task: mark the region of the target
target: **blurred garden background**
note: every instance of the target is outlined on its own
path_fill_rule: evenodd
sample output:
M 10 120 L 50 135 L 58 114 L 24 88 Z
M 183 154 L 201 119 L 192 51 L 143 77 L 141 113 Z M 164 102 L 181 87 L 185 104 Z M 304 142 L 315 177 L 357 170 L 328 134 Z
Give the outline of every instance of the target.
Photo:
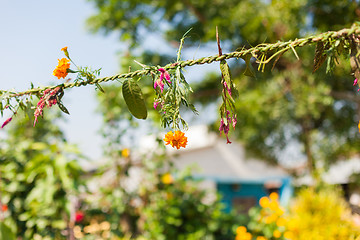
M 161 113 L 153 107 L 155 98 L 154 83 L 150 77 L 144 77 L 139 81 L 148 111 L 148 119 L 140 120 L 133 117 L 123 99 L 120 80 L 101 84 L 102 91 L 89 86 L 73 89 L 62 99 L 71 115 L 66 115 L 57 108 L 46 109 L 34 127 L 34 107 L 18 113 L 9 124 L 0 129 L 0 239 L 9 240 L 46 239 L 156 239 L 262 240 L 333 239 L 360 239 L 360 136 L 358 125 L 360 118 L 360 98 L 349 61 L 350 54 L 337 55 L 336 62 L 325 62 L 335 53 L 325 46 L 327 58 L 322 66 L 314 64 L 315 45 L 296 48 L 296 56 L 290 50 L 261 71 L 255 61 L 249 62 L 257 71 L 244 75 L 249 65 L 242 59 L 228 60 L 234 82 L 239 93 L 235 101 L 237 124 L 228 136 L 233 144 L 227 144 L 226 136 L 220 134 L 221 75 L 218 63 L 185 68 L 184 75 L 193 90 L 190 100 L 198 110 L 198 116 L 187 109 L 180 109 L 182 117 L 189 123 L 189 129 L 184 131 L 189 140 L 186 148 L 178 150 L 165 145 L 163 139 L 168 129 L 160 128 Z M 18 1 L 0 1 L 2 38 L 0 42 L 2 76 L 0 89 L 21 91 L 29 88 L 31 83 L 42 86 L 62 82 L 51 74 L 62 54 L 60 49 L 67 46 L 74 61 L 101 71 L 101 77 L 143 68 L 140 63 L 155 66 L 163 66 L 176 61 L 180 40 L 188 30 L 182 50 L 182 60 L 193 59 L 218 54 L 216 26 L 219 34 L 223 53 L 267 43 L 292 40 L 328 31 L 348 28 L 359 21 L 360 7 L 358 0 L 172 0 L 100 0 L 51 2 L 43 0 L 35 3 Z M 5 111 L 0 119 L 2 123 L 12 115 Z

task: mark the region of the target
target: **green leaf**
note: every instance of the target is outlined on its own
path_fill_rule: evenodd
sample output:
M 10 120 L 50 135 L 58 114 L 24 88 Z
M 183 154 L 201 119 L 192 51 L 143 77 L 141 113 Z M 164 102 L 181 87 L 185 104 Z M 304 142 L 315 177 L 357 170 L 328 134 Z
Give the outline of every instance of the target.
M 6 223 L 0 222 L 0 239 L 9 240 L 16 240 L 15 235 L 7 225 L 4 224 Z
M 67 109 L 59 100 L 57 103 L 57 104 L 61 111 L 69 115 L 70 115 L 69 111 Z
M 229 87 L 230 87 L 231 83 L 231 79 L 230 70 L 228 65 L 226 61 L 225 60 L 221 60 L 220 65 L 220 69 L 222 73 L 222 75 L 224 78 Z
M 130 112 L 135 118 L 142 119 L 146 119 L 147 117 L 147 110 L 143 96 L 141 89 L 135 80 L 131 79 L 129 81 L 128 79 L 123 82 L 122 89 L 122 93 L 127 106 Z
M 96 86 L 98 90 L 99 90 L 103 93 L 105 93 L 105 92 L 99 83 L 95 83 Z
M 250 60 L 252 56 L 250 55 L 252 54 L 248 54 L 242 57 L 241 58 L 245 61 L 246 65 L 246 69 L 245 70 L 244 75 L 256 78 L 254 69 L 252 65 L 251 66 L 251 62 Z
M 354 74 L 355 78 L 360 79 L 360 63 L 359 52 L 359 48 L 355 42 L 352 42 L 351 45 L 350 62 L 351 67 L 352 71 Z

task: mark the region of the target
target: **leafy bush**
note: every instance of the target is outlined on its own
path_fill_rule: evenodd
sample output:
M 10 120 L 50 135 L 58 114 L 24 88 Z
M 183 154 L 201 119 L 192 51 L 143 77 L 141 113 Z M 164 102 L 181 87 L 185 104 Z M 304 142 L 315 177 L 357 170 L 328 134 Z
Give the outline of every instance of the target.
M 308 188 L 301 190 L 290 209 L 290 213 L 287 222 L 287 228 L 292 234 L 292 240 L 311 240 L 313 239 L 320 240 L 354 239 L 360 235 L 360 229 L 355 227 L 351 221 L 352 218 L 349 207 L 342 197 L 339 189 L 326 187 L 319 190 Z
M 286 240 L 343 240 L 353 240 L 360 236 L 360 229 L 354 226 L 351 220 L 350 210 L 337 188 L 322 187 L 317 190 L 310 188 L 305 188 L 299 192 L 298 196 L 294 200 L 288 212 L 278 204 L 278 195 L 274 192 L 268 197 L 261 198 L 259 203 L 261 207 L 255 207 L 249 210 L 250 221 L 247 226 L 239 226 L 236 230 L 236 240 L 273 240 L 277 239 Z

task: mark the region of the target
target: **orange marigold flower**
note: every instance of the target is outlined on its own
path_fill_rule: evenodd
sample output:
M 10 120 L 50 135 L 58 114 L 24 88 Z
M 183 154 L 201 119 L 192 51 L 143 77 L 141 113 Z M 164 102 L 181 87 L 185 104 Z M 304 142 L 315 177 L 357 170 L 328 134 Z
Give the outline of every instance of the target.
M 69 67 L 70 69 L 70 60 L 69 60 L 65 58 L 61 58 L 63 59 L 58 59 L 58 65 L 53 72 L 53 75 L 57 77 L 58 79 L 67 77 L 68 71 Z
M 187 144 L 187 138 L 183 132 L 179 131 L 175 131 L 175 135 L 172 131 L 169 131 L 165 136 L 165 138 L 163 139 L 166 143 L 166 145 L 170 145 L 169 144 L 174 148 L 180 149 L 180 147 L 181 147 L 185 148 Z
M 64 47 L 60 50 L 66 52 L 67 51 L 67 47 Z
M 359 130 L 359 134 L 360 132 L 360 122 L 359 120 L 358 128 Z

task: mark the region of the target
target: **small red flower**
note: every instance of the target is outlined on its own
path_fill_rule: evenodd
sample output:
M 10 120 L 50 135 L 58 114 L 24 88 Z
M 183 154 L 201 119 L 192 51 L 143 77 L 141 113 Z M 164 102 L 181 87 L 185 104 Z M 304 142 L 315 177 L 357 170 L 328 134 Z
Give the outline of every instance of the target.
M 77 211 L 75 215 L 75 222 L 80 222 L 84 219 L 85 215 L 84 214 L 82 211 Z
M 3 204 L 1 208 L 2 212 L 4 212 L 8 210 L 8 206 L 5 204 Z

